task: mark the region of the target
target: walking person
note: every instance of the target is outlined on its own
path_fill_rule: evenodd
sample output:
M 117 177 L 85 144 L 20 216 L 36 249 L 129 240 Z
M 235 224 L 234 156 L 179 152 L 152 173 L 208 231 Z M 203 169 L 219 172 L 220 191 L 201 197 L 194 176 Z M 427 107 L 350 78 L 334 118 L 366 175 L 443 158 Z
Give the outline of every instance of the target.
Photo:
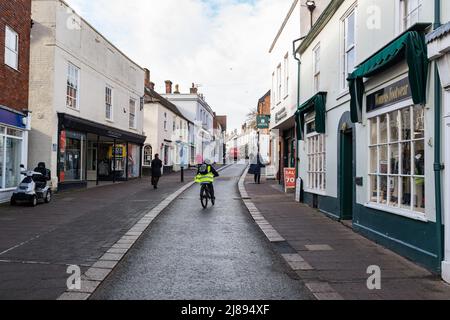
M 152 180 L 152 184 L 154 188 L 154 189 L 158 189 L 158 186 L 159 180 L 162 175 L 162 170 L 163 164 L 161 160 L 159 158 L 159 154 L 156 154 L 154 159 L 151 164 Z
M 250 166 L 249 173 L 254 175 L 254 178 L 255 184 L 261 184 L 261 169 L 265 167 L 264 163 L 261 161 L 261 157 L 260 154 L 256 154 L 258 155 L 255 157 L 252 155 L 251 154 L 250 161 L 251 165 Z

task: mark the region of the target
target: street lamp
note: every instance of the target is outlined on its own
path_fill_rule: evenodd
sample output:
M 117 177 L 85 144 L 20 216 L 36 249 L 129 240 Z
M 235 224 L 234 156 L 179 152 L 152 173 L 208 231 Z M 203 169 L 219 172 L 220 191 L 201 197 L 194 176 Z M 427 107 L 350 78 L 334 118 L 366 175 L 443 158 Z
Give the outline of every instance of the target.
M 310 12 L 311 30 L 313 26 L 313 12 L 316 8 L 316 4 L 315 1 L 311 0 L 307 0 L 309 1 L 306 1 L 306 6 Z

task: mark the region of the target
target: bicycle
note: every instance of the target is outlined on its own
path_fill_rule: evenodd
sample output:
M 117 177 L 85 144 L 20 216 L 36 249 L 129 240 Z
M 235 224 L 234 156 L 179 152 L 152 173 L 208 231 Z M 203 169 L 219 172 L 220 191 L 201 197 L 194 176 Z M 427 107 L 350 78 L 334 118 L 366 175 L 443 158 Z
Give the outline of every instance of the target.
M 211 183 L 203 183 L 201 184 L 200 199 L 201 203 L 203 208 L 206 209 L 208 206 L 208 202 L 210 199 L 213 206 L 215 205 L 215 199 L 212 198 L 210 192 L 210 188 L 209 188 Z

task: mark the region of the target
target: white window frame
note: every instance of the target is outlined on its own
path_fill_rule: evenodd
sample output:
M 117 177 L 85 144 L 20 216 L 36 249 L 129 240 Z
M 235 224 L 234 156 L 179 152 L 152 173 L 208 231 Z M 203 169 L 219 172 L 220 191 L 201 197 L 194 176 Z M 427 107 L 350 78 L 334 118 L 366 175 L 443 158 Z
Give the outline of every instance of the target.
M 275 72 L 273 72 L 272 75 L 272 92 L 271 90 L 272 96 L 273 98 L 271 102 L 272 106 L 272 111 L 275 107 L 275 105 L 277 101 L 276 100 L 276 96 L 275 79 Z
M 312 60 L 313 66 L 313 89 L 314 93 L 320 92 L 321 82 L 320 76 L 321 72 L 321 68 L 320 64 L 321 60 L 320 53 L 320 43 L 318 43 L 314 48 L 312 52 L 313 52 L 313 62 Z
M 425 132 L 423 138 L 415 139 L 411 136 L 414 126 L 414 108 L 421 105 L 414 105 L 412 100 L 390 107 L 378 112 L 373 112 L 368 114 L 368 145 L 369 147 L 368 154 L 371 158 L 371 149 L 377 148 L 376 172 L 372 172 L 371 161 L 368 165 L 367 188 L 367 207 L 388 212 L 409 218 L 426 222 L 428 220 L 426 216 L 426 203 L 423 212 L 414 211 L 415 202 L 414 198 L 416 190 L 414 179 L 424 179 L 423 185 L 426 186 L 426 172 L 422 175 L 414 174 L 413 170 L 415 166 L 414 161 L 414 143 L 422 141 L 424 145 L 424 168 L 427 168 L 426 153 L 426 120 L 423 119 Z M 395 112 L 400 113 L 400 111 L 410 108 L 410 119 L 411 137 L 407 140 L 402 139 L 402 123 L 398 125 L 398 141 L 391 142 L 391 132 L 390 128 L 391 114 Z M 381 177 L 387 177 L 388 186 L 391 178 L 397 179 L 398 196 L 397 194 L 398 203 L 397 206 L 390 205 L 391 199 L 391 193 L 387 192 L 386 204 L 381 203 Z M 403 169 L 403 162 L 401 149 L 401 145 L 409 142 L 411 155 L 410 174 L 404 174 Z M 402 205 L 403 185 L 399 179 L 410 179 L 410 209 L 405 209 Z M 399 162 L 398 174 L 390 173 L 391 165 L 391 149 L 392 145 L 398 145 L 398 164 Z M 380 166 L 380 148 L 387 145 L 387 173 L 381 173 Z M 387 126 L 387 143 L 381 143 L 380 138 L 380 116 L 386 116 Z M 377 177 L 377 202 L 372 201 L 372 177 Z M 371 132 L 372 122 L 376 117 L 377 142 L 373 145 L 371 140 L 372 136 Z M 424 106 L 424 115 L 426 110 Z
M 4 63 L 13 69 L 18 71 L 19 67 L 19 34 L 12 28 L 7 25 L 5 27 L 5 52 Z M 9 41 L 9 37 L 7 36 L 10 36 L 14 38 L 14 44 L 15 48 L 12 48 L 8 46 Z M 14 55 L 15 58 L 13 64 L 12 66 L 8 60 L 9 53 L 10 54 Z
M 23 135 L 23 131 L 21 137 L 14 136 L 8 134 L 8 129 L 17 130 L 19 129 L 4 126 L 0 126 L 0 128 L 4 130 L 3 133 L 0 130 L 0 139 L 3 139 L 3 144 L 4 146 L 2 154 L 0 154 L 0 157 L 2 157 L 2 174 L 0 184 L 0 191 L 3 192 L 11 191 L 15 190 L 18 186 L 15 187 L 5 188 L 6 184 L 6 153 L 7 147 L 6 149 L 7 138 L 12 139 L 19 140 L 23 143 L 21 144 L 22 148 L 22 154 L 23 152 L 23 144 L 24 140 Z M 22 159 L 19 160 L 22 161 Z
M 79 101 L 80 93 L 80 70 L 77 66 L 70 62 L 68 62 L 67 76 L 66 91 L 66 107 L 70 108 L 71 109 L 79 111 L 80 105 Z M 75 92 L 75 97 L 69 95 L 67 91 L 71 89 L 76 91 Z M 71 99 L 75 99 L 75 106 L 73 106 L 69 105 L 69 100 Z M 76 87 L 73 87 L 68 84 L 72 83 L 76 85 Z M 76 76 L 76 79 L 73 78 Z
M 317 133 L 316 131 L 308 133 L 307 130 L 308 124 L 315 122 L 315 113 L 306 116 L 304 132 L 305 130 L 305 141 L 307 157 L 308 161 L 306 185 L 306 190 L 311 193 L 325 195 L 326 193 L 327 182 L 326 157 L 326 134 Z
M 113 94 L 113 90 L 112 86 L 106 85 L 105 88 L 105 117 L 107 121 L 112 122 L 114 121 L 114 111 Z M 110 116 L 108 119 L 107 112 L 108 114 L 107 110 L 108 106 L 110 107 Z M 110 93 L 109 98 L 110 98 L 109 105 L 108 102 L 108 89 Z
M 277 67 L 277 89 L 276 87 L 277 93 L 277 103 L 279 103 L 281 102 L 282 88 L 282 83 L 281 76 L 282 72 L 281 69 L 281 65 L 280 63 Z
M 357 7 L 355 3 L 346 13 L 341 20 L 342 32 L 342 46 L 341 75 L 341 90 L 348 90 L 348 84 L 347 80 L 349 73 L 348 61 L 349 53 L 353 51 L 354 53 L 354 63 L 356 67 L 357 42 Z M 347 42 L 349 31 L 349 17 L 353 15 L 354 16 L 353 37 L 353 43 L 348 46 Z
M 288 98 L 289 94 L 289 53 L 286 53 L 285 57 L 284 58 L 284 99 Z
M 129 101 L 129 125 L 130 129 L 136 129 L 137 125 L 137 112 L 136 99 L 132 98 L 130 98 Z M 134 107 L 134 112 L 132 112 L 132 107 Z
M 144 167 L 151 167 L 151 163 L 153 159 L 153 150 L 152 146 L 148 144 L 149 145 L 145 145 L 143 149 L 143 156 L 144 158 L 142 162 Z M 146 160 L 148 157 L 149 156 L 147 150 L 150 149 L 150 162 L 146 162 L 148 161 Z
M 423 5 L 422 0 L 398 0 L 399 2 L 399 24 L 400 32 L 403 32 L 413 25 L 418 22 L 420 22 L 420 17 L 421 9 Z M 417 21 L 413 21 L 409 20 L 413 14 L 414 14 L 417 13 Z M 413 7 L 409 6 L 412 5 L 412 1 L 417 1 L 417 5 Z

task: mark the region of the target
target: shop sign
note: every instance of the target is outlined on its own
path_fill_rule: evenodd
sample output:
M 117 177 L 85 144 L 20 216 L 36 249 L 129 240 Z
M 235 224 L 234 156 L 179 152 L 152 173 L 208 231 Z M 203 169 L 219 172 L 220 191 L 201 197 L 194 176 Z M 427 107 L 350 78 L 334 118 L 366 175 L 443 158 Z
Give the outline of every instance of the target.
M 258 115 L 257 118 L 257 128 L 260 129 L 269 129 L 270 127 L 270 115 Z
M 296 188 L 296 169 L 294 168 L 286 168 L 284 169 L 285 191 Z
M 109 158 L 114 158 L 112 157 L 120 158 L 124 158 L 128 155 L 126 155 L 126 150 L 125 146 L 121 145 L 116 145 L 114 149 L 112 145 L 109 149 L 109 153 L 108 151 Z M 113 152 L 113 148 L 114 150 L 114 155 Z
M 405 78 L 380 90 L 374 93 L 367 96 L 367 112 L 375 111 L 380 108 L 392 105 L 399 102 L 411 99 L 412 95 L 410 83 L 408 78 Z

